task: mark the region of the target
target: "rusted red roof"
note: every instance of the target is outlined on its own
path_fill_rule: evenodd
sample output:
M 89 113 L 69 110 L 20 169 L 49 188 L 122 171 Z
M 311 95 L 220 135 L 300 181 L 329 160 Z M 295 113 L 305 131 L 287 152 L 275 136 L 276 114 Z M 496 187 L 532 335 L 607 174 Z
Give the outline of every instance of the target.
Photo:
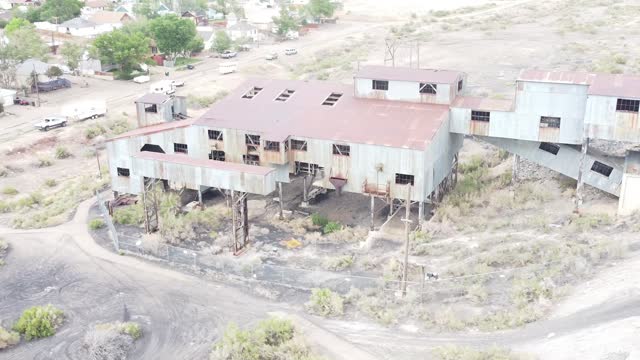
M 126 132 L 114 137 L 107 140 L 108 141 L 112 141 L 120 139 L 151 134 L 179 128 L 187 127 L 193 124 L 194 119 L 190 119 L 186 120 L 174 121 L 169 122 L 156 124 L 139 128 Z
M 354 98 L 352 86 L 320 81 L 302 81 L 255 79 L 246 82 L 231 94 L 215 104 L 193 124 L 214 128 L 226 128 L 239 129 L 260 134 L 265 140 L 282 141 L 289 136 L 311 138 L 424 150 L 425 146 L 448 118 L 449 107 L 445 105 L 438 105 Z M 333 106 L 321 105 L 332 92 L 343 94 Z M 251 99 L 247 99 L 242 96 L 255 86 L 263 89 Z M 275 100 L 286 89 L 296 91 L 284 102 Z
M 476 110 L 495 111 L 513 111 L 513 100 L 495 99 L 478 97 L 474 97 L 458 96 L 455 100 L 451 106 L 456 107 Z
M 464 73 L 457 71 L 430 69 L 421 69 L 401 67 L 393 67 L 368 65 L 360 68 L 360 69 L 354 77 L 359 78 L 383 80 L 407 81 L 446 84 L 456 83 L 462 76 Z
M 542 70 L 528 69 L 521 72 L 517 80 L 553 83 L 580 84 L 578 85 L 589 85 L 592 79 L 595 75 L 590 73 L 582 72 L 556 71 L 546 71 Z
M 246 173 L 264 176 L 273 171 L 275 168 L 250 165 L 245 164 L 194 158 L 186 154 L 169 154 L 143 151 L 134 155 L 132 157 L 147 160 L 161 161 L 163 162 L 170 163 L 215 169 L 221 171 Z
M 621 74 L 597 74 L 594 78 L 590 87 L 589 86 L 588 94 L 592 95 L 613 96 L 633 98 L 640 98 L 640 76 L 627 75 Z
M 553 83 L 560 83 L 584 85 L 589 85 L 588 94 L 592 95 L 613 96 L 623 97 L 640 98 L 640 76 L 621 74 L 603 74 L 580 72 L 566 72 L 554 71 L 532 70 L 523 70 L 517 80 L 526 81 L 531 81 Z

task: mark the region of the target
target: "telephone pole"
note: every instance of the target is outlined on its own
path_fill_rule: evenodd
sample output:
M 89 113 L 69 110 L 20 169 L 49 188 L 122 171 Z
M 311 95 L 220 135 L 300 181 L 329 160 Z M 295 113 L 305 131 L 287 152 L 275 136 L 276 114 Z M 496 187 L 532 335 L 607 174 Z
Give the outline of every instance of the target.
M 408 266 L 409 237 L 409 229 L 411 221 L 410 218 L 411 190 L 411 186 L 407 184 L 407 196 L 405 204 L 406 208 L 405 214 L 405 218 L 401 220 L 405 222 L 405 236 L 404 257 L 402 279 L 402 295 L 405 296 L 407 288 Z

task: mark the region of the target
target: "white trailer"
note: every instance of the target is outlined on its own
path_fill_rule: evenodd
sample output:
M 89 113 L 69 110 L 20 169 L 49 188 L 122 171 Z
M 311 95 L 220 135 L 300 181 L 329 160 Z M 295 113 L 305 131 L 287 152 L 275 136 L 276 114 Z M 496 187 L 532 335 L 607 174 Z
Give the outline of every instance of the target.
M 152 93 L 171 95 L 175 93 L 176 91 L 174 83 L 170 80 L 164 80 L 156 82 L 150 85 L 150 88 L 149 92 Z
M 106 115 L 107 111 L 106 101 L 102 100 L 94 100 L 92 101 L 86 101 L 74 103 L 63 106 L 61 113 L 68 119 L 71 120 L 80 121 L 88 119 L 93 119 L 104 116 Z
M 219 64 L 219 73 L 223 75 L 235 72 L 237 71 L 237 63 L 235 62 L 224 62 Z

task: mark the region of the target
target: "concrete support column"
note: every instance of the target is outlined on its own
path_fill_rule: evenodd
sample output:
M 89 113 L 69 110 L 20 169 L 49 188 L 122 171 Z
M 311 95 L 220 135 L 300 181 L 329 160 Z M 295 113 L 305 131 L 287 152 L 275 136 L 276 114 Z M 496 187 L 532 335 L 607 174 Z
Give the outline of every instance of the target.
M 279 202 L 279 219 L 282 220 L 283 218 L 283 197 L 282 182 L 278 182 L 278 186 Z
M 307 185 L 307 175 L 304 175 L 303 178 L 303 201 L 301 205 L 303 207 L 307 207 L 308 205 Z
M 200 207 L 201 210 L 204 210 L 204 205 L 203 201 L 202 190 L 201 185 L 198 190 L 198 200 Z
M 577 180 L 575 207 L 574 211 L 578 213 L 583 203 L 583 190 L 584 186 L 583 175 L 584 168 L 586 164 L 586 158 L 589 142 L 589 138 L 585 137 L 582 144 L 581 151 L 581 155 L 579 163 L 579 168 Z
M 519 170 L 520 156 L 516 154 L 515 153 L 513 157 L 512 172 L 512 182 L 514 183 L 518 181 L 519 177 Z
M 419 201 L 419 208 L 418 206 L 419 213 L 418 215 L 419 223 L 421 226 L 424 222 L 424 207 L 425 203 L 423 201 Z
M 375 199 L 373 195 L 370 195 L 370 229 L 372 232 L 375 228 L 374 216 L 375 212 Z
M 387 197 L 387 202 L 389 207 L 389 211 L 387 219 L 390 219 L 392 217 L 393 211 L 393 198 L 389 197 L 388 199 Z

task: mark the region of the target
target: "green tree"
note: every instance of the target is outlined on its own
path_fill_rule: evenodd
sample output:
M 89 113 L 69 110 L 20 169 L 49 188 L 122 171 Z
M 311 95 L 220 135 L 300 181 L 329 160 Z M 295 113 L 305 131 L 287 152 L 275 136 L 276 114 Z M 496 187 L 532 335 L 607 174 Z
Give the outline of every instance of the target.
M 204 42 L 202 38 L 198 36 L 196 36 L 190 41 L 188 46 L 188 50 L 191 54 L 196 53 L 198 53 L 204 50 Z
M 232 45 L 232 41 L 230 37 L 223 31 L 217 31 L 215 35 L 214 41 L 212 45 L 212 50 L 217 51 L 215 52 L 221 53 L 225 51 L 230 49 Z
M 14 86 L 16 66 L 20 63 L 30 58 L 45 59 L 48 49 L 38 34 L 30 28 L 23 27 L 15 30 L 7 35 L 8 42 L 0 42 L 0 84 L 4 87 L 9 87 Z
M 140 0 L 134 5 L 133 10 L 135 15 L 148 19 L 152 19 L 158 17 L 157 10 L 159 5 L 158 1 L 152 0 Z
M 83 46 L 70 42 L 65 42 L 61 48 L 60 52 L 67 65 L 72 70 L 76 70 L 78 67 L 84 53 L 85 49 Z
M 30 30 L 35 30 L 35 26 L 29 22 L 29 21 L 23 18 L 12 18 L 10 22 L 5 26 L 5 34 L 10 34 L 16 30 L 23 28 L 32 29 Z
M 310 0 L 306 7 L 306 9 L 311 16 L 316 20 L 322 18 L 331 18 L 335 11 L 335 5 L 329 0 Z
M 291 10 L 285 7 L 281 7 L 279 17 L 273 17 L 273 21 L 277 28 L 277 33 L 282 36 L 286 35 L 290 30 L 298 30 L 298 22 L 291 14 Z
M 151 31 L 160 51 L 168 55 L 169 58 L 174 59 L 177 55 L 189 52 L 189 47 L 191 42 L 197 35 L 195 24 L 191 20 L 180 18 L 177 15 L 171 14 L 154 19 L 149 23 Z
M 207 0 L 181 0 L 178 2 L 180 11 L 184 12 L 185 11 L 195 11 L 200 10 L 204 11 L 208 9 L 208 5 Z
M 128 74 L 133 70 L 135 66 L 143 61 L 149 53 L 149 39 L 141 33 L 134 33 L 130 34 L 118 29 L 109 33 L 103 34 L 95 39 L 93 45 L 95 49 L 92 53 L 105 63 L 110 63 L 117 64 L 121 71 Z
M 63 71 L 58 67 L 56 66 L 52 66 L 46 71 L 45 75 L 50 78 L 57 78 L 63 75 Z
M 84 6 L 82 1 L 74 0 L 48 0 L 40 7 L 40 16 L 39 14 L 40 21 L 47 21 L 55 23 L 61 23 L 76 17 L 80 15 L 80 9 Z

